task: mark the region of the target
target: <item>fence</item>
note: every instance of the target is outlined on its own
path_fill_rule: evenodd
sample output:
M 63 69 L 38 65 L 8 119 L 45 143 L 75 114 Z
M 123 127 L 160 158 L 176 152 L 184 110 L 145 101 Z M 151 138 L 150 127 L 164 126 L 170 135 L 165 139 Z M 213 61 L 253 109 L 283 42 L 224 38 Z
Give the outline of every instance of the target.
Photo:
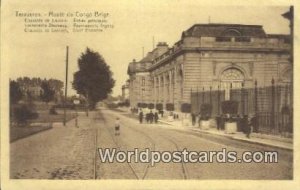
M 274 84 L 274 80 L 271 80 L 270 86 L 262 87 L 258 87 L 256 81 L 254 87 L 255 88 L 243 88 L 243 84 L 240 89 L 232 89 L 232 86 L 229 90 L 229 99 L 239 102 L 238 115 L 242 116 L 247 115 L 251 117 L 256 116 L 257 120 L 257 132 L 276 134 L 281 134 L 286 132 L 291 133 L 293 132 L 293 87 L 291 83 L 276 85 Z M 219 88 L 216 91 L 211 88 L 205 91 L 203 87 L 202 89 L 191 90 L 191 101 L 192 113 L 197 114 L 200 112 L 200 106 L 204 103 L 208 103 L 212 105 L 212 117 L 218 116 L 222 114 L 221 105 L 225 98 L 226 91 Z

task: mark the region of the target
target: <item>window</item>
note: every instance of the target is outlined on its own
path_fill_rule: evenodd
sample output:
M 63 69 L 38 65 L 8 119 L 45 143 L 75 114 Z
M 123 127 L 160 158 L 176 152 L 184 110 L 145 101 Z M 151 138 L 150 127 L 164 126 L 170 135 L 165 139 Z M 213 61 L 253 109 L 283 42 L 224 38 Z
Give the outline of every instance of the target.
M 233 89 L 237 88 L 241 88 L 244 81 L 244 75 L 239 69 L 235 68 L 230 68 L 223 71 L 223 73 L 221 75 L 221 89 L 225 90 L 225 99 L 228 100 L 230 99 L 230 88 L 232 87 Z
M 142 78 L 142 86 L 145 86 L 145 78 Z
M 235 37 L 235 42 L 250 42 L 251 40 L 251 38 L 249 37 Z
M 231 41 L 231 37 L 216 37 L 216 42 L 230 42 Z
M 291 44 L 291 39 L 287 37 L 288 38 L 284 38 L 284 43 Z
M 140 97 L 142 102 L 143 102 L 145 93 L 145 89 L 142 89 L 141 93 L 141 97 Z
M 220 36 L 218 37 L 216 37 L 216 42 L 230 42 L 233 37 L 237 37 L 237 38 L 241 36 L 242 35 L 240 31 L 234 28 L 231 28 L 224 30 Z
M 228 29 L 222 32 L 222 36 L 231 36 L 229 37 L 237 36 L 241 36 L 241 32 L 238 30 L 234 28 L 230 28 L 232 29 Z

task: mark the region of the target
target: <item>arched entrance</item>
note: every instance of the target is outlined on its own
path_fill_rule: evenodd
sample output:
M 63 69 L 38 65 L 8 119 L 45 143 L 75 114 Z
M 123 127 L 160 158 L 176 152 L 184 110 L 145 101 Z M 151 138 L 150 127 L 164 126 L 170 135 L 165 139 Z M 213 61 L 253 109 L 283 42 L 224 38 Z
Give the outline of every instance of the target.
M 245 77 L 242 71 L 236 68 L 232 67 L 225 70 L 221 73 L 220 81 L 220 85 L 221 89 L 225 90 L 225 99 L 228 100 L 230 99 L 230 88 L 234 89 L 238 89 L 241 88 L 243 83 L 244 83 Z

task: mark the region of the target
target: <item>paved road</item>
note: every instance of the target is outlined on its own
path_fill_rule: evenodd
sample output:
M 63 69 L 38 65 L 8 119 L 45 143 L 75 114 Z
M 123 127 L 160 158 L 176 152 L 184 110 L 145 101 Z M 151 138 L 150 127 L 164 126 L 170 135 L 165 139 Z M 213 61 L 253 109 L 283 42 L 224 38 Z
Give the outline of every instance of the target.
M 288 151 L 260 146 L 237 141 L 218 136 L 196 133 L 191 131 L 171 129 L 164 125 L 158 124 L 139 124 L 137 120 L 126 117 L 119 113 L 108 110 L 103 110 L 96 112 L 91 112 L 89 119 L 82 114 L 79 118 L 79 123 L 80 127 L 76 128 L 73 123 L 69 123 L 67 127 L 60 127 L 49 130 L 15 142 L 11 144 L 11 178 L 64 179 L 292 179 L 292 164 L 293 160 L 292 153 Z M 278 151 L 279 156 L 278 163 L 176 163 L 158 163 L 154 167 L 150 167 L 148 163 L 101 163 L 96 148 L 117 148 L 118 150 L 131 151 L 135 148 L 142 150 L 148 149 L 158 151 L 177 151 L 186 148 L 190 151 L 220 151 L 225 148 L 229 151 L 235 151 L 240 155 L 245 151 Z M 121 118 L 122 127 L 120 136 L 114 136 L 114 121 L 117 116 Z

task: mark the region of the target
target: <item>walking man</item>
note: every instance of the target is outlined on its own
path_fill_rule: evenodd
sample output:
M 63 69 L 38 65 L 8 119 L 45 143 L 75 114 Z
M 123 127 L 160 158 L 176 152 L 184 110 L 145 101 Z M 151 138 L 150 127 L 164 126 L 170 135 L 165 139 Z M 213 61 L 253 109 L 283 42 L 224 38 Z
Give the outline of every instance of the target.
M 119 136 L 120 134 L 120 121 L 119 117 L 117 117 L 115 123 L 115 136 Z
M 159 113 L 155 112 L 154 117 L 155 123 L 158 123 L 158 114 Z
M 244 115 L 243 121 L 242 124 L 244 128 L 244 132 L 245 132 L 247 138 L 250 138 L 251 128 L 251 124 L 252 126 L 251 121 L 248 117 L 248 115 Z
M 139 119 L 140 123 L 143 123 L 143 112 L 141 110 L 139 114 Z
M 192 125 L 194 126 L 196 121 L 196 117 L 194 113 L 190 114 L 192 115 Z
M 151 125 L 153 123 L 154 115 L 151 110 L 149 114 L 149 118 Z

